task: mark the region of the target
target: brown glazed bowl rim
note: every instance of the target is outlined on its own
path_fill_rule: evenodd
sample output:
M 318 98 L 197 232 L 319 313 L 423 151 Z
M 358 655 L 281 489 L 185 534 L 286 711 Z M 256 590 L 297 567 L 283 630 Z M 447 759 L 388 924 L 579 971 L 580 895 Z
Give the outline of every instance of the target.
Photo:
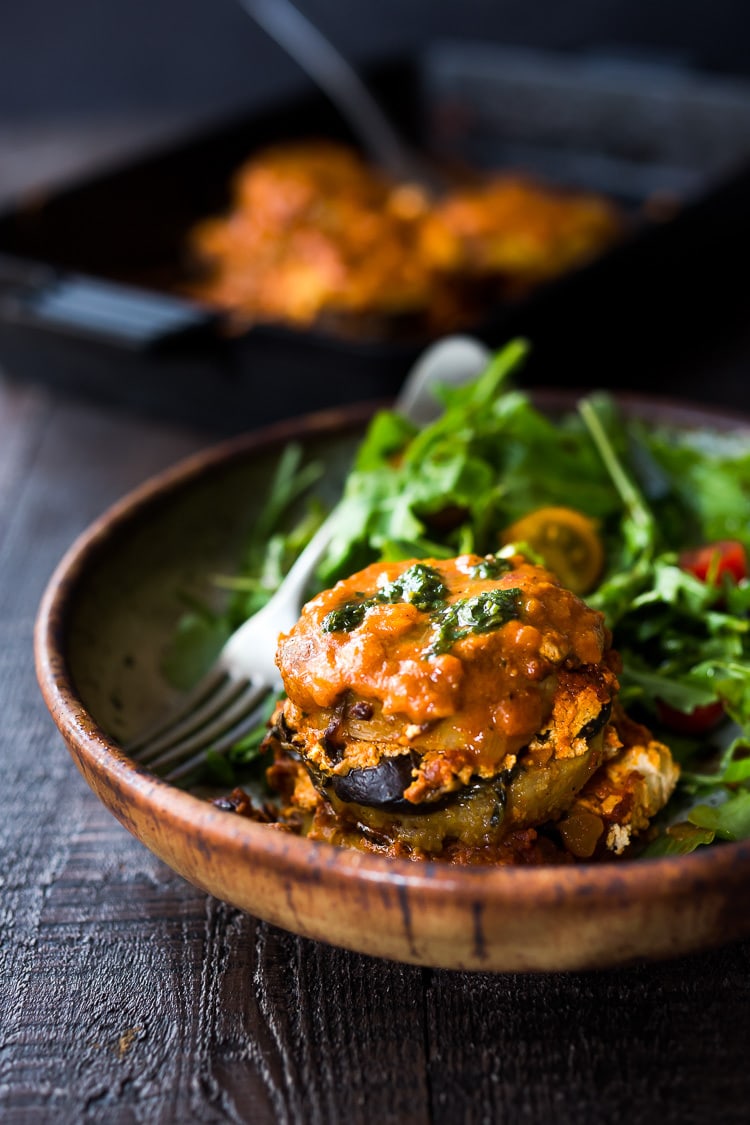
M 84 778 L 123 825 L 194 884 L 293 932 L 363 952 L 436 967 L 505 971 L 584 968 L 680 954 L 750 935 L 750 912 L 737 903 L 750 882 L 750 840 L 699 849 L 689 855 L 570 866 L 468 867 L 387 858 L 302 839 L 230 814 L 158 778 L 133 762 L 91 716 L 78 694 L 67 660 L 65 634 L 72 597 L 103 550 L 152 508 L 226 463 L 252 457 L 290 441 L 362 427 L 382 401 L 323 411 L 274 424 L 213 445 L 152 477 L 109 508 L 76 539 L 53 571 L 40 603 L 33 636 L 37 677 L 46 704 Z M 627 413 L 678 425 L 750 431 L 750 418 L 734 411 L 642 395 L 613 392 L 612 397 Z M 622 912 L 628 933 L 579 950 L 555 957 L 553 938 L 539 940 L 539 926 L 563 918 L 569 907 L 581 923 Z M 677 911 L 718 890 L 723 901 L 712 905 L 712 922 L 681 940 L 677 922 L 671 932 L 639 941 L 637 927 L 654 910 L 666 931 L 670 903 Z M 357 924 L 337 926 L 335 916 L 319 917 L 321 901 L 333 906 L 356 896 L 371 897 L 379 897 L 393 933 L 376 933 L 370 919 L 359 933 Z M 261 882 L 257 900 L 233 894 L 231 879 L 212 883 L 209 866 L 214 858 L 226 864 L 248 865 Z M 486 919 L 517 915 L 537 932 L 527 950 L 500 941 L 496 950 Z M 572 407 L 584 391 L 539 390 L 531 393 L 535 402 L 551 412 Z M 451 927 L 450 914 L 472 923 L 463 946 Z M 283 899 L 265 906 L 268 885 L 276 884 Z M 430 913 L 439 915 L 437 943 L 430 944 Z M 193 857 L 184 862 L 179 850 L 187 840 Z

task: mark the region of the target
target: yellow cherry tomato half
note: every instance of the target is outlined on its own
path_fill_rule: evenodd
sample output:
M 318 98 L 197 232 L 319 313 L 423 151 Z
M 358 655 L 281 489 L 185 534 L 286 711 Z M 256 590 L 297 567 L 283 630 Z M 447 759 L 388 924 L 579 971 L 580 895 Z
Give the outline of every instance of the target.
M 577 510 L 561 506 L 551 506 L 532 511 L 501 532 L 501 544 L 526 543 L 542 558 L 545 564 L 569 590 L 579 595 L 585 594 L 593 589 L 601 575 L 605 560 L 604 548 L 595 521 Z

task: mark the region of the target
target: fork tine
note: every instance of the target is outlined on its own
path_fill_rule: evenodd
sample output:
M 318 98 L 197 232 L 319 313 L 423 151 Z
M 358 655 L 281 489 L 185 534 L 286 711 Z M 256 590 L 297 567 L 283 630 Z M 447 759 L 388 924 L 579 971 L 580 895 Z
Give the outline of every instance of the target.
M 218 741 L 241 722 L 272 689 L 269 683 L 250 683 L 246 681 L 234 681 L 235 693 L 229 702 L 219 693 L 211 697 L 202 716 L 202 721 L 189 724 L 189 729 L 183 731 L 184 737 L 170 739 L 163 749 L 163 753 L 151 758 L 150 767 L 154 769 L 162 769 L 174 762 L 178 763 L 196 750 L 214 749 Z M 241 688 L 240 694 L 235 691 L 237 687 Z
M 147 743 L 137 755 L 139 761 L 145 764 L 150 763 L 163 752 L 186 738 L 222 713 L 223 709 L 231 706 L 247 684 L 247 680 L 242 678 L 231 678 L 225 674 L 219 680 L 213 692 L 200 703 L 189 711 L 182 711 L 182 717 L 172 723 L 161 736 Z
M 217 664 L 165 715 L 160 718 L 137 737 L 124 746 L 128 754 L 141 758 L 140 751 L 145 751 L 145 756 L 148 757 L 151 744 L 171 730 L 175 723 L 181 722 L 197 708 L 227 677 L 227 673 Z
M 206 752 L 209 748 L 215 754 L 222 756 L 262 721 L 263 711 L 262 705 L 258 705 L 221 738 L 207 746 L 202 746 L 185 761 L 162 775 L 168 782 L 178 782 L 206 763 Z M 268 687 L 267 691 L 273 690 Z
M 172 725 L 162 736 L 146 746 L 139 756 L 139 761 L 152 767 L 156 765 L 162 766 L 172 753 L 181 758 L 185 752 L 183 747 L 197 739 L 204 741 L 204 730 L 207 736 L 213 731 L 221 734 L 234 713 L 243 714 L 242 699 L 249 683 L 246 679 L 226 677 L 217 686 L 214 692 L 180 721 Z

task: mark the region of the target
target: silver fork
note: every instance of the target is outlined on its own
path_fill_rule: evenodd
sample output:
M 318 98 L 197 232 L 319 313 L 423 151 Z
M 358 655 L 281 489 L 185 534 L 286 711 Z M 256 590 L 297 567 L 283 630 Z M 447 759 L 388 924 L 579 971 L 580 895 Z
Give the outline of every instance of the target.
M 372 160 L 396 179 L 422 185 L 431 194 L 444 194 L 446 184 L 426 155 L 409 144 L 392 123 L 355 69 L 341 53 L 303 13 L 289 0 L 239 0 L 240 5 L 271 38 L 294 60 L 328 97 L 358 138 Z
M 199 768 L 209 750 L 222 755 L 259 723 L 261 703 L 269 693 L 282 688 L 274 657 L 280 632 L 288 631 L 297 619 L 310 578 L 337 530 L 340 509 L 337 505 L 309 542 L 267 604 L 249 619 L 226 642 L 213 667 L 172 711 L 125 748 L 134 759 L 175 782 Z M 432 391 L 435 384 L 461 384 L 482 372 L 491 354 L 480 342 L 468 336 L 451 336 L 430 346 L 422 355 L 405 380 L 393 408 L 420 426 L 435 418 L 439 407 Z

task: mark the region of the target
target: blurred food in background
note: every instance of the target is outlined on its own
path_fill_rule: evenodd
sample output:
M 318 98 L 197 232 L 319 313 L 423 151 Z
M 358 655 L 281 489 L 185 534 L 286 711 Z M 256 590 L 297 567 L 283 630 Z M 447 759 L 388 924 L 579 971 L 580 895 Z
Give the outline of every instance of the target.
M 729 268 L 750 244 L 750 80 L 595 52 L 545 52 L 449 41 L 373 66 L 366 79 L 385 109 L 433 165 L 472 172 L 466 187 L 434 202 L 409 185 L 389 183 L 357 155 L 362 149 L 332 103 L 314 87 L 280 102 L 253 107 L 65 185 L 16 200 L 0 214 L 0 362 L 18 378 L 64 386 L 70 391 L 225 432 L 349 402 L 393 396 L 427 341 L 451 330 L 469 330 L 493 348 L 520 334 L 535 343 L 524 377 L 526 385 L 601 385 L 737 404 L 745 396 L 748 288 L 743 271 Z
M 228 311 L 237 331 L 256 323 L 282 323 L 301 328 L 318 327 L 357 335 L 387 327 L 388 322 L 408 322 L 432 335 L 477 323 L 494 301 L 520 299 L 540 284 L 588 262 L 619 239 L 626 229 L 624 215 L 616 204 L 599 193 L 564 189 L 518 173 L 486 173 L 433 198 L 419 185 L 395 182 L 349 147 L 326 139 L 273 144 L 250 157 L 234 176 L 230 210 L 196 224 L 189 234 L 190 253 L 200 273 L 190 294 Z

